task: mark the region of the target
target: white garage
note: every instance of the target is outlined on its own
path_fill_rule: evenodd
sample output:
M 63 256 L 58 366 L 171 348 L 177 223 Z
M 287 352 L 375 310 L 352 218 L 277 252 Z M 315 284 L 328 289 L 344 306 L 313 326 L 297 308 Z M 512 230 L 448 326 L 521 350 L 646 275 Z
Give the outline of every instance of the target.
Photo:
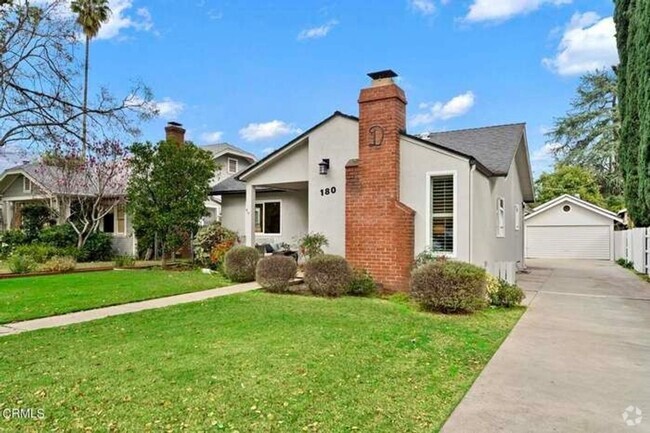
M 531 213 L 525 216 L 525 249 L 527 258 L 614 260 L 614 228 L 615 222 L 623 223 L 616 214 L 585 201 L 569 195 L 563 195 L 538 207 Z

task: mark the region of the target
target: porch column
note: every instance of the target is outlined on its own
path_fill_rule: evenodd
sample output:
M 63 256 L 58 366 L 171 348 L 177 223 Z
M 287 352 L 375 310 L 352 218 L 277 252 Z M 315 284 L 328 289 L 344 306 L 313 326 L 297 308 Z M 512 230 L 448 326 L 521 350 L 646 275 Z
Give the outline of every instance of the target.
M 245 211 L 244 231 L 245 237 L 245 242 L 246 246 L 255 246 L 255 210 L 256 194 L 255 187 L 251 184 L 247 183 L 246 186 Z

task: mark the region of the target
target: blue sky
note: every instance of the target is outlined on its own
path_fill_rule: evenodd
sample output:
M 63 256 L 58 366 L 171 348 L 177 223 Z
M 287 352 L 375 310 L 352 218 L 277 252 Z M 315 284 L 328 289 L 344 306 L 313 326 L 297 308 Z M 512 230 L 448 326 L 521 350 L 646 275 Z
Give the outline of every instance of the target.
M 408 98 L 408 131 L 414 133 L 526 121 L 531 154 L 537 174 L 551 165 L 543 133 L 552 124 L 553 118 L 564 114 L 573 95 L 580 73 L 616 63 L 612 0 L 442 0 L 322 1 L 110 0 L 114 15 L 92 46 L 91 84 L 108 86 L 115 94 L 125 95 L 133 78 L 144 80 L 152 89 L 162 117 L 143 125 L 143 140 L 160 140 L 166 120 L 178 120 L 187 128 L 189 138 L 200 145 L 224 140 L 262 156 L 337 110 L 356 115 L 358 90 L 368 84 L 367 72 L 389 68 L 396 71 Z

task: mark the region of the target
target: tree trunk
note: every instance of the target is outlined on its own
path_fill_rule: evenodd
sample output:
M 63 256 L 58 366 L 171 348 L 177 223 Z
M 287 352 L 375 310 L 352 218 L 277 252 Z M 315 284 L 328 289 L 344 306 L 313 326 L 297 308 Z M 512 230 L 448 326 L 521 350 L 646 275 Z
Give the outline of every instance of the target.
M 86 35 L 85 52 L 84 80 L 83 108 L 82 125 L 82 145 L 81 154 L 82 158 L 86 158 L 87 148 L 87 106 L 89 66 L 89 55 L 90 37 Z

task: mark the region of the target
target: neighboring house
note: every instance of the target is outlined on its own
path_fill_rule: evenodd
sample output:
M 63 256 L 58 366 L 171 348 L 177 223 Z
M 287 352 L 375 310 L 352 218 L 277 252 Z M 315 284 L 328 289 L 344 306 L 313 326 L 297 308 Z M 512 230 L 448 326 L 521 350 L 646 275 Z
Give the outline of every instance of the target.
M 211 184 L 216 184 L 236 174 L 256 162 L 255 155 L 228 143 L 218 143 L 220 144 L 207 145 L 200 147 L 213 153 L 215 161 L 219 164 L 219 168 L 216 172 L 212 180 Z M 221 197 L 211 195 L 206 200 L 205 204 L 209 214 L 203 221 L 206 224 L 215 221 L 221 220 Z
M 53 209 L 58 217 L 58 224 L 64 223 L 69 212 L 70 200 L 60 200 L 64 197 L 82 197 L 89 194 L 88 188 L 81 188 L 77 191 L 65 191 L 60 189 L 49 170 L 42 169 L 39 163 L 25 163 L 5 170 L 0 176 L 0 198 L 3 210 L 2 220 L 5 222 L 3 230 L 17 229 L 21 227 L 22 221 L 21 207 L 31 203 L 45 203 Z M 102 219 L 99 230 L 113 235 L 113 247 L 119 254 L 136 254 L 136 243 L 130 221 L 123 205 L 119 205 Z M 123 191 L 116 191 L 115 195 L 123 194 Z M 107 199 L 112 195 L 108 194 Z
M 624 225 L 624 221 L 614 213 L 571 195 L 565 194 L 543 204 L 534 209 L 532 213 L 525 216 L 526 236 L 526 257 L 531 258 L 580 259 L 614 260 L 614 232 L 617 225 Z
M 359 98 L 359 118 L 337 112 L 237 175 L 216 185 L 211 193 L 222 196 L 222 221 L 225 226 L 240 233 L 247 245 L 284 242 L 295 245 L 299 237 L 309 232 L 322 232 L 329 240 L 328 252 L 345 256 L 353 266 L 366 269 L 389 290 L 406 290 L 414 256 L 426 249 L 485 267 L 492 271 L 505 266 L 513 272 L 516 262 L 523 267 L 524 257 L 523 213 L 524 203 L 533 201 L 533 186 L 524 123 L 413 136 L 406 133 L 406 100 L 403 90 L 392 81 L 396 75 L 391 70 L 368 74 L 372 79 L 371 87 L 361 90 Z
M 57 189 L 58 183 L 50 171 L 40 168 L 39 163 L 26 163 L 5 170 L 0 176 L 0 230 L 6 230 L 20 228 L 22 223 L 21 208 L 27 203 L 46 202 L 59 216 L 59 223 L 63 223 L 69 212 L 67 203 L 59 203 L 59 198 L 70 194 Z M 125 210 L 125 206 L 121 205 L 102 219 L 99 229 L 114 236 L 113 245 L 117 253 L 134 255 L 138 249 L 130 219 Z M 215 161 L 221 166 L 214 174 L 213 183 L 226 179 L 255 162 L 255 156 L 235 146 L 225 143 L 202 147 L 214 154 Z M 208 215 L 203 222 L 208 223 L 220 218 L 220 197 L 208 196 L 205 203 Z M 165 128 L 166 136 L 183 142 L 185 131 L 180 123 L 170 122 Z M 89 194 L 85 188 L 74 191 L 75 196 L 83 196 Z

